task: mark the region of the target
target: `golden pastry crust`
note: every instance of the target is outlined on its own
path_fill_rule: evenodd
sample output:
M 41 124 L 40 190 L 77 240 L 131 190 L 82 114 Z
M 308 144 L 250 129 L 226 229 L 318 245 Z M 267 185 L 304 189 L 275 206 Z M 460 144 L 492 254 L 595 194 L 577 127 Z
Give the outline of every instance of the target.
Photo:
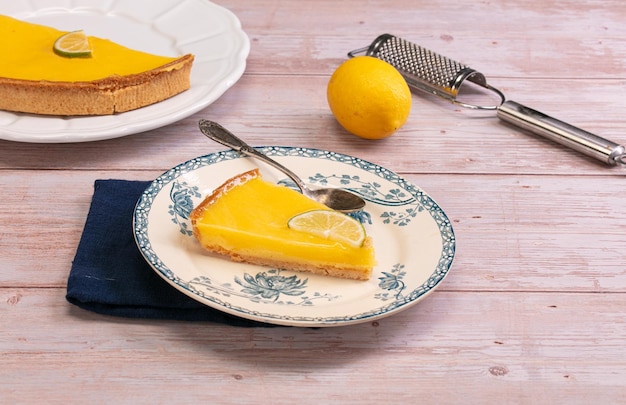
M 307 272 L 326 276 L 365 281 L 371 279 L 372 268 L 359 267 L 346 265 L 344 266 L 338 264 L 330 265 L 318 265 L 313 263 L 301 262 L 297 263 L 256 257 L 252 255 L 245 255 L 228 250 L 218 245 L 213 245 L 203 244 L 203 248 L 207 249 L 208 251 L 229 257 L 234 262 L 240 262 L 263 266 L 302 272 Z M 372 241 L 369 237 L 364 241 L 364 246 L 369 247 L 372 245 Z
M 0 77 L 0 110 L 46 115 L 60 115 L 64 116 L 81 115 L 107 115 L 129 111 L 162 101 L 186 90 L 190 87 L 190 74 L 194 58 L 190 53 L 161 67 L 137 74 L 124 76 L 115 76 L 87 82 L 60 82 L 20 80 Z

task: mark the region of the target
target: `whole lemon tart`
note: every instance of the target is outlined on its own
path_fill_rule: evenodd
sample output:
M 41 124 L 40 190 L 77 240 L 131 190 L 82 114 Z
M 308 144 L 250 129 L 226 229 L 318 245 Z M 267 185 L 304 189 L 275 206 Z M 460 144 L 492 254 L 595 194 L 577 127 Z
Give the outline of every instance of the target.
M 0 54 L 2 58 L 0 65 L 0 109 L 10 111 L 49 115 L 107 115 L 132 110 L 162 101 L 188 89 L 190 85 L 190 74 L 194 57 L 190 54 L 179 57 L 160 56 L 130 49 L 106 39 L 89 36 L 90 55 L 86 57 L 67 57 L 54 52 L 55 42 L 67 32 L 50 27 L 26 22 L 6 16 L 0 15 Z
M 202 201 L 192 212 L 190 217 L 194 235 L 202 246 L 209 251 L 228 256 L 230 260 L 296 271 L 302 271 L 350 279 L 368 280 L 376 263 L 375 254 L 371 237 L 366 236 L 356 245 L 293 229 L 289 224 L 292 219 L 303 213 L 331 211 L 335 214 L 344 216 L 290 188 L 268 182 L 261 178 L 258 168 L 235 176 L 228 180 Z

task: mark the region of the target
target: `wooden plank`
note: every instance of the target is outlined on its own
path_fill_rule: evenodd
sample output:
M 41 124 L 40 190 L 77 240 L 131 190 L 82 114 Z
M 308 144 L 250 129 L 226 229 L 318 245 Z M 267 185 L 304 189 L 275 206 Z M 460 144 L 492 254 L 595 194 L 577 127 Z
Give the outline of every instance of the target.
M 69 402 L 97 403 L 126 402 L 133 399 L 142 403 L 209 401 L 236 403 L 291 403 L 296 396 L 305 402 L 334 400 L 349 403 L 388 402 L 416 400 L 441 403 L 481 403 L 488 402 L 559 403 L 566 399 L 588 402 L 619 403 L 625 393 L 626 351 L 624 347 L 623 294 L 481 293 L 436 292 L 420 304 L 392 317 L 355 326 L 324 329 L 294 328 L 237 328 L 207 323 L 159 322 L 106 317 L 79 310 L 64 301 L 63 289 L 1 289 L 4 304 L 0 308 L 3 325 L 0 342 L 3 366 L 0 373 L 4 401 L 25 403 L 45 397 L 48 403 Z
M 254 145 L 298 146 L 324 149 L 357 156 L 403 173 L 434 173 L 595 174 L 623 176 L 624 170 L 615 170 L 554 143 L 530 134 L 501 122 L 493 112 L 481 113 L 454 106 L 437 98 L 414 95 L 412 112 L 406 125 L 394 135 L 381 141 L 364 140 L 349 134 L 338 125 L 327 105 L 325 91 L 328 77 L 287 76 L 278 80 L 274 77 L 248 75 L 214 104 L 201 112 L 172 125 L 145 133 L 107 141 L 78 144 L 34 144 L 0 141 L 0 168 L 103 170 L 165 170 L 194 157 L 224 149 L 224 147 L 208 140 L 198 131 L 197 122 L 202 118 L 218 121 Z M 574 88 L 552 80 L 507 80 L 504 90 L 515 100 L 610 139 L 626 145 L 626 125 L 618 98 L 626 86 L 623 80 L 596 81 L 580 80 Z M 294 88 L 298 89 L 298 102 L 294 102 Z M 266 106 L 271 100 L 271 111 Z
M 446 212 L 454 226 L 458 247 L 453 270 L 442 288 L 457 290 L 587 291 L 591 292 L 626 291 L 624 232 L 626 228 L 626 207 L 621 190 L 622 178 L 615 176 L 541 176 L 461 175 L 407 174 L 407 178 L 427 191 Z M 0 213 L 3 235 L 0 250 L 4 271 L 0 273 L 0 286 L 64 286 L 84 223 L 96 178 L 120 178 L 131 180 L 151 180 L 161 172 L 71 171 L 7 171 L 1 178 L 7 190 Z M 10 235 L 22 235 L 14 239 Z M 45 215 L 40 214 L 45 206 Z
M 264 11 L 235 1 L 225 1 L 220 3 L 237 13 L 252 42 L 249 72 L 259 73 L 296 74 L 323 72 L 330 73 L 336 64 L 345 57 L 347 52 L 368 45 L 379 35 L 388 32 L 397 35 L 426 48 L 468 65 L 492 77 L 554 77 L 558 65 L 558 79 L 599 78 L 615 78 L 626 69 L 626 50 L 621 44 L 626 32 L 624 24 L 624 4 L 618 0 L 598 2 L 568 2 L 566 8 L 554 1 L 540 3 L 523 1 L 457 3 L 442 0 L 407 4 L 400 2 L 371 2 L 365 5 L 348 2 L 320 1 L 306 5 L 278 1 L 266 2 Z M 319 13 L 315 10 L 333 9 L 333 12 Z

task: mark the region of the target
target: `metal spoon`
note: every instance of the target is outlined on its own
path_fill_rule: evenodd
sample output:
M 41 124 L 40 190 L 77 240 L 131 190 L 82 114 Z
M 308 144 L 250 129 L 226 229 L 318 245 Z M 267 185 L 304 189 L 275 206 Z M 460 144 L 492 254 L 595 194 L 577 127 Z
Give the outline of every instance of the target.
M 325 205 L 335 210 L 346 213 L 358 211 L 362 209 L 365 205 L 365 201 L 358 196 L 352 193 L 341 189 L 331 188 L 323 188 L 313 190 L 307 187 L 303 180 L 290 170 L 247 144 L 222 126 L 214 122 L 204 119 L 199 121 L 199 125 L 201 132 L 214 141 L 231 148 L 236 151 L 248 156 L 257 158 L 267 163 L 273 167 L 281 171 L 294 181 L 304 195 Z

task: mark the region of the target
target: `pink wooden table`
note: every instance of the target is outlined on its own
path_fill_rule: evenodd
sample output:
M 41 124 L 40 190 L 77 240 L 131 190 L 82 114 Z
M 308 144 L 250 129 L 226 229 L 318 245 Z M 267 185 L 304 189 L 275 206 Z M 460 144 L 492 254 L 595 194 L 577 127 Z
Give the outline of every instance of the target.
M 498 121 L 492 113 L 476 113 L 416 93 L 410 120 L 396 135 L 378 142 L 361 140 L 340 130 L 326 105 L 325 90 L 330 74 L 346 57 L 346 52 L 363 46 L 387 31 L 478 69 L 511 98 L 622 144 L 626 143 L 624 96 L 626 89 L 626 3 L 620 0 L 461 2 L 451 0 L 366 2 L 354 1 L 219 0 L 219 4 L 236 13 L 250 39 L 251 50 L 245 75 L 213 105 L 172 125 L 131 136 L 96 142 L 65 144 L 43 144 L 0 141 L 0 395 L 5 403 L 426 403 L 625 403 L 626 395 L 626 168 L 611 168 Z M 339 328 L 240 328 L 216 324 L 140 320 L 102 316 L 73 307 L 65 301 L 66 281 L 86 217 L 95 179 L 150 180 L 186 159 L 223 149 L 196 133 L 199 118 L 214 119 L 256 145 L 286 145 L 325 149 L 360 157 L 396 171 L 428 192 L 451 218 L 458 242 L 456 259 L 448 277 L 428 299 L 399 314 L 373 322 Z

